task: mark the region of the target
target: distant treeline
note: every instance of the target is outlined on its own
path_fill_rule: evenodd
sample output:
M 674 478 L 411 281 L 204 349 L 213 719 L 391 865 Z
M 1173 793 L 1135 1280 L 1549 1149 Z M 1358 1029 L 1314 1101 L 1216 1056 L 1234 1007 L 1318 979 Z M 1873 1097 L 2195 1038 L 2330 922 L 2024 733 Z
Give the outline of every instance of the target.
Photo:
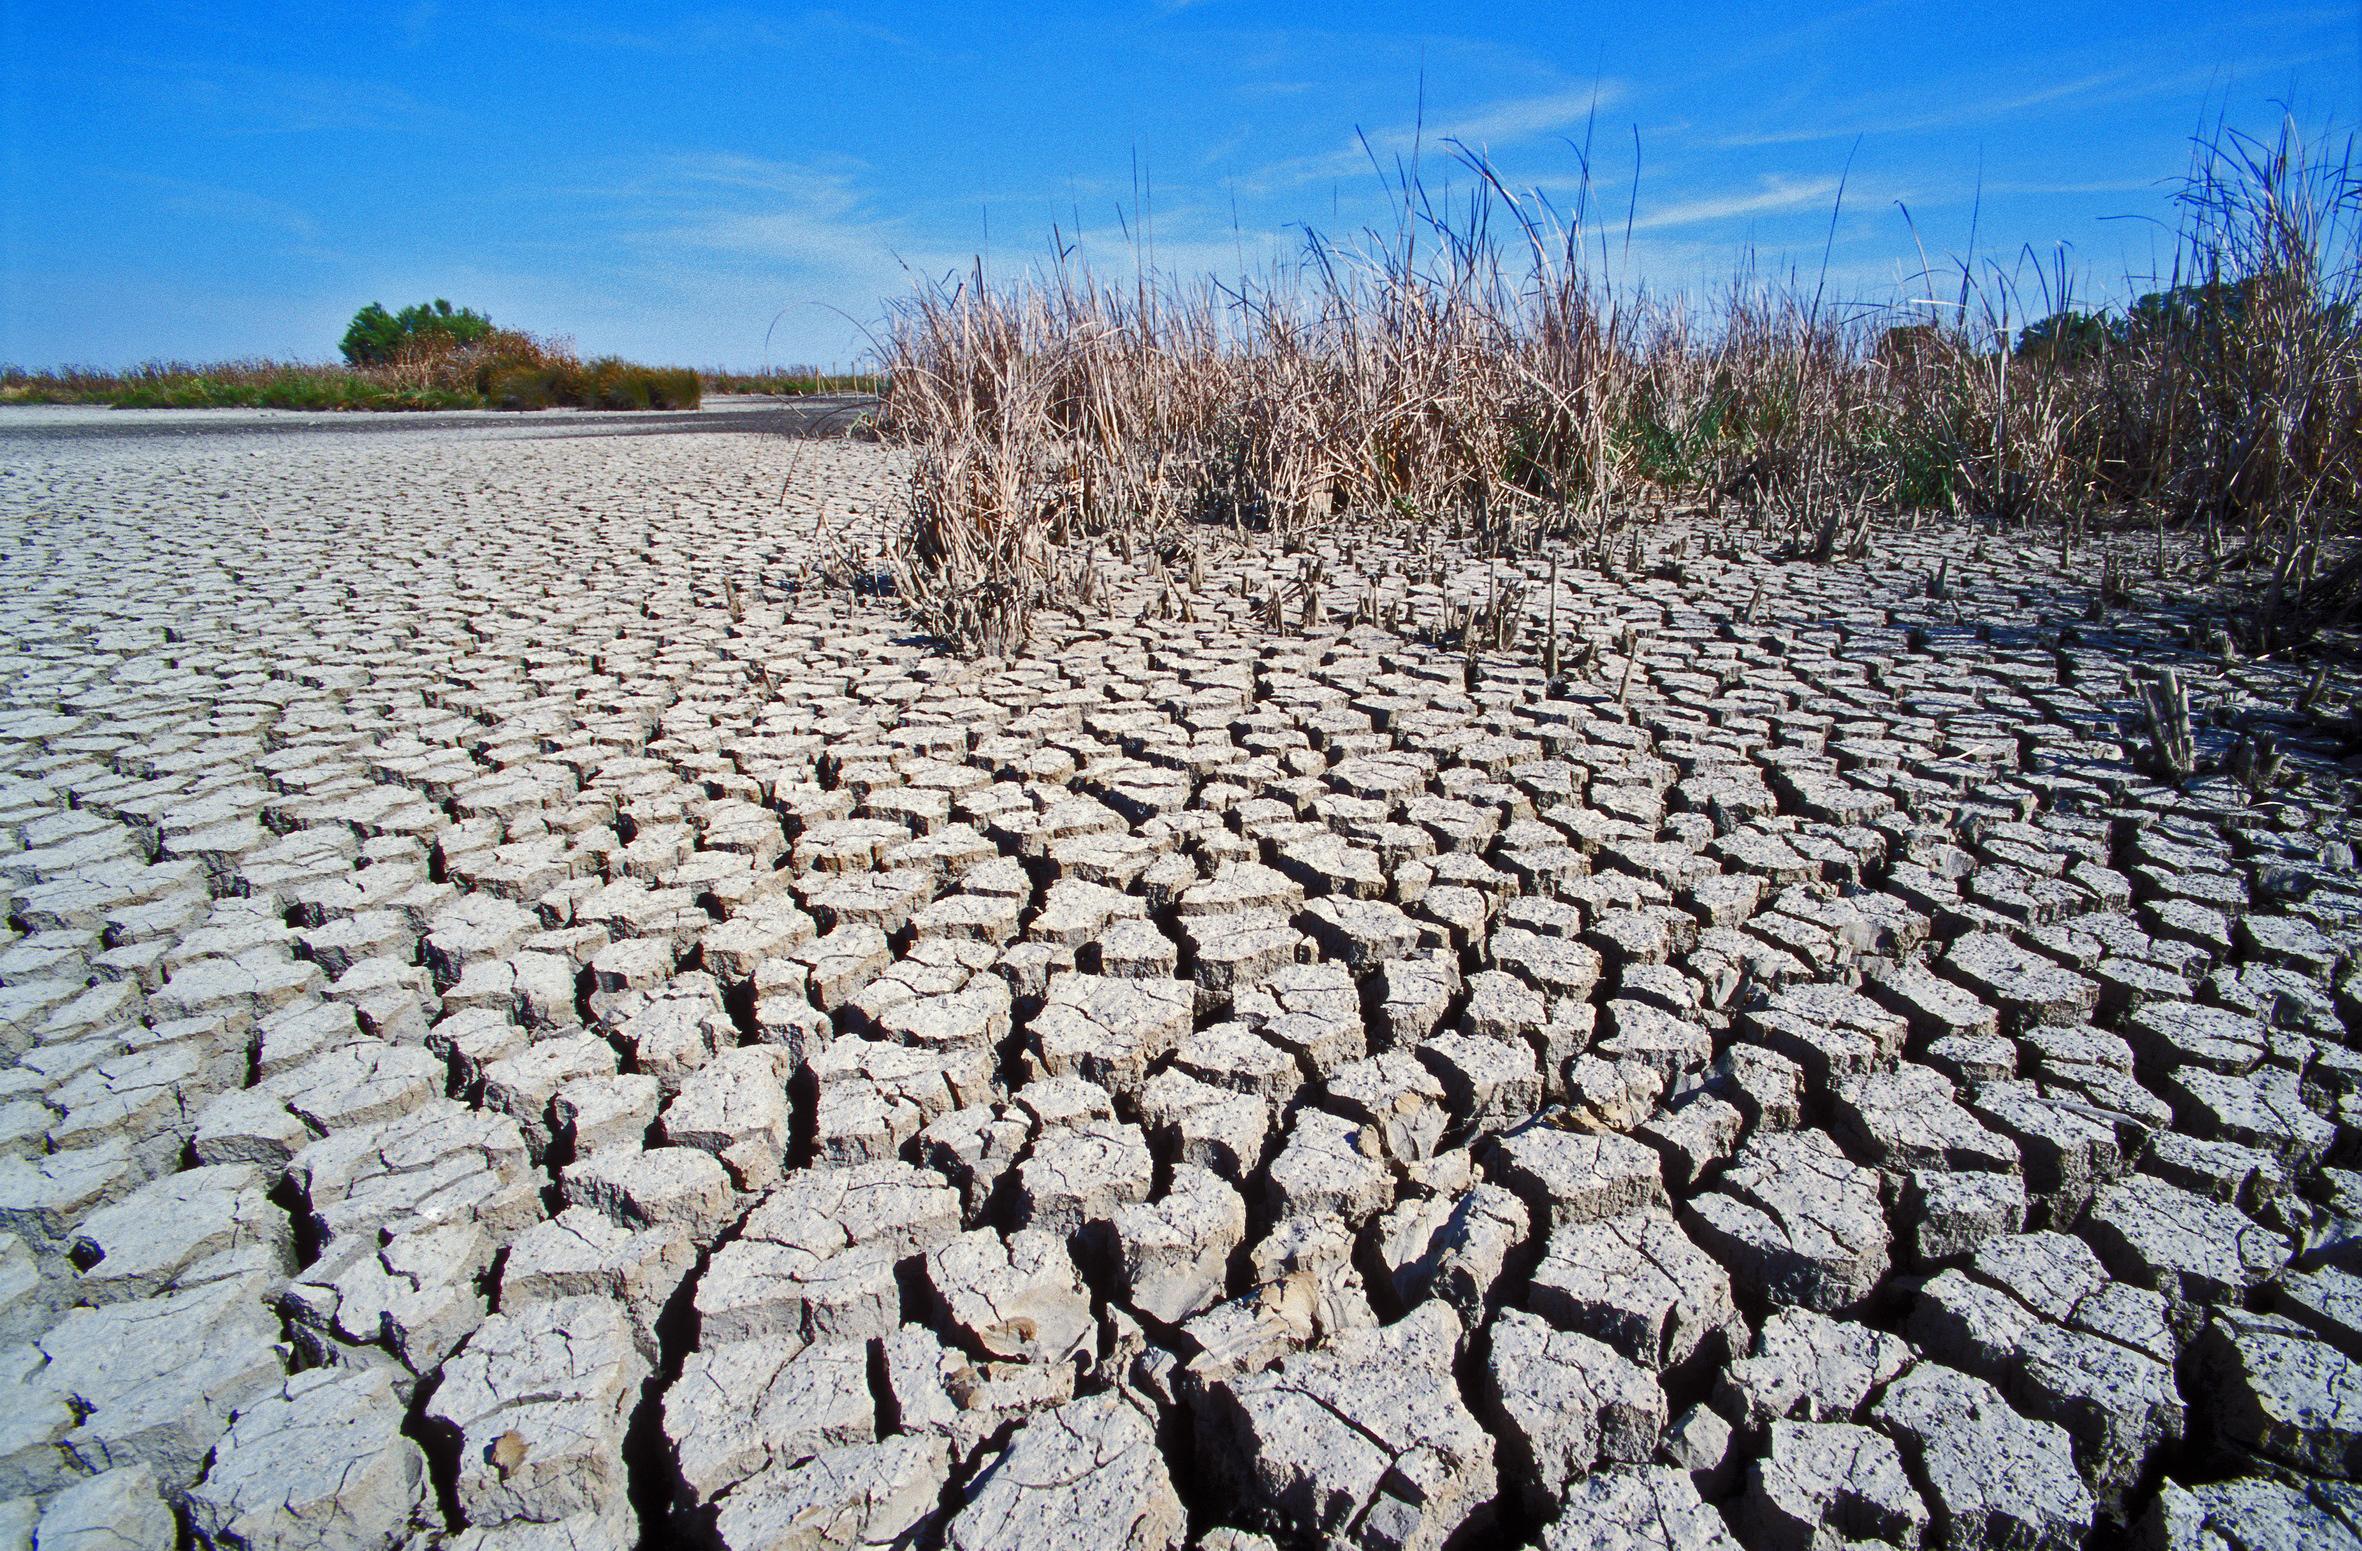
M 340 342 L 344 365 L 252 359 L 212 363 L 152 362 L 120 371 L 67 367 L 38 371 L 0 366 L 0 402 L 105 404 L 125 408 L 253 407 L 315 410 L 539 409 L 560 406 L 614 410 L 696 408 L 705 389 L 701 374 L 690 369 L 647 367 L 613 357 L 579 358 L 570 342 L 498 327 L 485 314 L 439 299 L 390 312 L 375 301 L 357 312 Z

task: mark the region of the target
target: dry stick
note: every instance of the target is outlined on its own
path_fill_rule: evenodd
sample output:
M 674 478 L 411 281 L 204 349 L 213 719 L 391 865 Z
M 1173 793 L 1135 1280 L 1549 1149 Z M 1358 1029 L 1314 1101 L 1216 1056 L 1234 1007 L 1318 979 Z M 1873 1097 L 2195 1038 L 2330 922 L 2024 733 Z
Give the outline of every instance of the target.
M 2296 708 L 2300 713 L 2311 714 L 2321 703 L 2328 684 L 2328 665 L 2322 664 L 2317 666 L 2307 686 L 2296 703 Z
M 1545 668 L 1546 678 L 1554 681 L 1560 675 L 1560 645 L 1558 625 L 1558 600 L 1559 566 L 1554 555 L 1549 567 L 1548 633 Z

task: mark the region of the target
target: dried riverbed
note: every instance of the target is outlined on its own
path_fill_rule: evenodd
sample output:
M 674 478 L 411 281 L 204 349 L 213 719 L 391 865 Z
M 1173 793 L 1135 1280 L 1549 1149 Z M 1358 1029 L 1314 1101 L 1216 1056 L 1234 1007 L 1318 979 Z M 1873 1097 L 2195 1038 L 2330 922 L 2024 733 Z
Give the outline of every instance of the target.
M 1871 561 L 1796 565 L 1701 529 L 1616 578 L 1567 563 L 1556 607 L 1573 675 L 1553 693 L 1528 650 L 1466 664 L 1409 633 L 1511 574 L 1454 546 L 1335 545 L 1308 625 L 1272 631 L 1261 599 L 1305 561 L 1208 536 L 1198 586 L 1108 563 L 1103 618 L 1048 617 L 1026 657 L 966 664 L 819 574 L 874 548 L 894 455 L 864 443 L 790 439 L 728 406 L 663 427 L 589 415 L 310 425 L 297 417 L 0 410 L 0 1545 L 346 1547 L 1456 1545 L 1973 1548 L 2362 1546 L 2362 1074 L 2354 769 L 2299 666 L 2226 661 L 2195 616 L 2136 604 L 2087 621 L 2100 560 L 1958 524 L 1887 536 Z M 2260 800 L 2220 772 L 2172 789 L 2140 773 L 2133 674 L 2173 662 L 2194 686 L 2202 757 L 2225 760 L 2236 723 L 2277 734 L 2286 779 Z M 1542 559 L 1526 558 L 1529 618 L 1548 618 Z

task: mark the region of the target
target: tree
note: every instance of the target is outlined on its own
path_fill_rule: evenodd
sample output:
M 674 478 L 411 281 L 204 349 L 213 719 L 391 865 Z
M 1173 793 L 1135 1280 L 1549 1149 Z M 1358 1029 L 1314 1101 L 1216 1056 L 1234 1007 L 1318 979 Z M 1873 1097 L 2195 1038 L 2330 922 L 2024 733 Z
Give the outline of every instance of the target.
M 2144 294 L 2131 307 L 2127 324 L 2133 332 L 2144 334 L 2184 334 L 2227 325 L 2235 326 L 2244 318 L 2255 283 L 2253 278 L 2239 282 L 2210 281 L 2176 286 L 2168 290 Z
M 488 316 L 467 308 L 455 309 L 446 298 L 405 307 L 396 314 L 374 301 L 356 312 L 339 346 L 347 362 L 356 365 L 384 364 L 391 361 L 408 346 L 436 349 L 462 348 L 487 336 L 494 326 Z
M 2027 325 L 2019 334 L 2014 353 L 2021 358 L 2040 355 L 2061 361 L 2076 361 L 2101 353 L 2111 341 L 2110 325 L 2104 316 L 2069 310 L 2064 310 Z
M 1873 357 L 1876 362 L 1894 371 L 1917 371 L 1937 365 L 1948 358 L 1953 346 L 1944 329 L 1935 323 L 1922 322 L 1886 328 L 1874 345 Z
M 401 342 L 401 331 L 397 320 L 379 303 L 373 301 L 355 314 L 341 342 L 341 352 L 349 364 L 360 365 L 382 362 L 390 359 Z

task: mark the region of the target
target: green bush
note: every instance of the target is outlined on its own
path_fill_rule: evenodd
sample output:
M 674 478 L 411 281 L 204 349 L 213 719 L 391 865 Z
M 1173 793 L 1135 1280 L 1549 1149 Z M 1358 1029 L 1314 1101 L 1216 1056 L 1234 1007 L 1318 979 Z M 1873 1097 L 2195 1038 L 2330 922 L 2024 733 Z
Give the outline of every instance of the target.
M 339 346 L 346 360 L 355 365 L 382 365 L 394 361 L 407 347 L 435 351 L 462 348 L 476 343 L 492 332 L 494 326 L 488 316 L 466 308 L 455 309 L 446 298 L 406 307 L 393 314 L 374 301 L 356 312 Z

